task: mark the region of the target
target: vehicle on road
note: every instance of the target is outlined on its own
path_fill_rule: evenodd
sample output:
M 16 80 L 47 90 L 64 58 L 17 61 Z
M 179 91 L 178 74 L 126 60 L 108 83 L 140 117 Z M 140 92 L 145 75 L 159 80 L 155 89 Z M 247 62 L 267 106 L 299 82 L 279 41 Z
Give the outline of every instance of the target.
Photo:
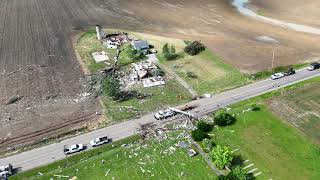
M 273 80 L 279 79 L 285 76 L 283 73 L 276 73 L 272 75 L 271 78 Z
M 320 68 L 320 63 L 319 63 L 315 62 L 317 63 L 312 63 L 308 66 L 310 67 L 307 67 L 307 70 L 312 71 Z
M 292 75 L 296 73 L 294 69 L 292 68 L 290 68 L 287 70 L 288 71 L 283 74 L 286 76 Z
M 0 178 L 5 178 L 11 176 L 13 173 L 13 166 L 10 164 L 9 164 L 5 166 L 0 166 Z
M 76 144 L 72 145 L 68 147 L 64 147 L 64 154 L 66 154 L 66 155 L 82 151 L 83 149 L 84 151 L 84 146 L 81 144 Z
M 176 112 L 170 109 L 165 109 L 167 110 L 161 110 L 157 112 L 154 116 L 157 120 L 160 120 L 168 118 L 173 116 L 177 113 Z
M 106 136 L 104 137 L 94 139 L 91 141 L 90 142 L 91 146 L 94 147 L 98 146 L 111 142 L 111 139 Z

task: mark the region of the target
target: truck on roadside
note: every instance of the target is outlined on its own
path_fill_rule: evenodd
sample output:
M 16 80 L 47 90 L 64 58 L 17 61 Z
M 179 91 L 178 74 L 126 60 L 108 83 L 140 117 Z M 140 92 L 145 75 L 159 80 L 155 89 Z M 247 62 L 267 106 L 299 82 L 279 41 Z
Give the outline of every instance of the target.
M 111 143 L 111 139 L 106 136 L 103 137 L 97 138 L 96 138 L 91 141 L 90 142 L 91 146 L 94 147 L 109 143 L 110 141 Z
M 176 112 L 172 110 L 169 108 L 170 109 L 162 110 L 159 111 L 154 115 L 155 119 L 160 120 L 166 119 L 175 115 L 176 115 Z
M 312 71 L 318 69 L 320 69 L 320 63 L 314 62 L 316 63 L 312 63 L 308 66 L 310 67 L 307 67 L 307 70 Z
M 76 144 L 72 145 L 68 147 L 65 146 L 63 151 L 65 155 L 72 154 L 78 152 L 79 152 L 85 149 L 83 145 L 84 144 Z

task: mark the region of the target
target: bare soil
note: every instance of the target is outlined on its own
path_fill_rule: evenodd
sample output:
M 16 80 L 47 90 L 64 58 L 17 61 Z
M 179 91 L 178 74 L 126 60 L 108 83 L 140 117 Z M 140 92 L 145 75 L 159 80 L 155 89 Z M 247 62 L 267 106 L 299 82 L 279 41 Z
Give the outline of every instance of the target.
M 256 21 L 239 14 L 230 4 L 228 0 L 205 0 L 199 1 L 187 0 L 34 0 L 0 0 L 0 150 L 16 145 L 29 143 L 83 126 L 89 122 L 94 122 L 96 118 L 95 112 L 100 110 L 99 101 L 94 99 L 82 99 L 81 95 L 82 91 L 80 80 L 84 74 L 72 47 L 72 37 L 80 32 L 92 27 L 96 24 L 101 24 L 104 28 L 125 29 L 158 35 L 190 40 L 195 39 L 201 40 L 227 62 L 247 72 L 257 71 L 269 68 L 271 64 L 272 50 L 276 50 L 276 65 L 282 65 L 300 62 L 320 56 L 320 37 L 287 30 Z M 269 36 L 279 41 L 279 44 L 270 44 L 257 41 L 255 37 L 264 35 Z M 24 96 L 21 100 L 9 105 L 5 103 L 12 97 L 17 95 Z
M 320 6 L 320 1 L 310 0 L 280 0 L 282 1 L 276 0 L 251 0 L 252 4 L 255 9 L 259 11 L 260 11 L 261 16 L 262 15 L 279 19 L 289 22 L 294 23 L 299 23 L 315 27 L 320 28 L 320 10 L 319 12 Z

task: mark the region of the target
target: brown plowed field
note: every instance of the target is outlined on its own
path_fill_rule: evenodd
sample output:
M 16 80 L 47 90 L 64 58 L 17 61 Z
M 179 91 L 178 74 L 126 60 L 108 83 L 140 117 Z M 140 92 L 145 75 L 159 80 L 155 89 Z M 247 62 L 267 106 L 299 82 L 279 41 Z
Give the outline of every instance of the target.
M 206 45 L 229 63 L 234 65 L 244 71 L 255 71 L 269 68 L 271 63 L 272 49 L 276 49 L 276 65 L 301 62 L 307 59 L 320 56 L 320 37 L 287 30 L 265 24 L 243 16 L 230 6 L 227 0 L 132 0 L 0 0 L 0 143 L 1 149 L 24 143 L 28 143 L 72 129 L 80 127 L 86 123 L 96 119 L 95 112 L 101 110 L 96 99 L 81 99 L 81 86 L 79 80 L 84 74 L 77 60 L 72 47 L 72 36 L 97 24 L 102 24 L 104 28 L 119 28 L 178 38 L 202 40 Z M 275 45 L 261 42 L 254 39 L 258 36 L 269 36 L 281 42 Z M 16 95 L 24 96 L 21 100 L 11 105 L 5 105 L 9 98 Z

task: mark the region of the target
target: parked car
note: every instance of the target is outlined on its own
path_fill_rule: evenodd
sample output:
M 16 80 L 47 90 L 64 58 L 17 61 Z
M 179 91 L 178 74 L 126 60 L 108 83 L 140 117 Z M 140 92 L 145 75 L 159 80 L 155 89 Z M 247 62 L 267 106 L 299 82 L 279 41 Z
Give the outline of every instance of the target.
M 91 141 L 90 142 L 91 146 L 94 147 L 98 146 L 111 142 L 111 139 L 106 136 L 104 137 L 94 139 Z
M 288 71 L 283 74 L 286 76 L 292 75 L 296 73 L 295 70 L 294 70 L 291 68 L 290 68 L 287 70 Z
M 320 68 L 320 63 L 311 63 L 309 67 L 307 67 L 307 70 L 312 71 Z
M 64 147 L 64 154 L 66 154 L 66 155 L 82 151 L 83 149 L 84 151 L 84 146 L 81 144 L 76 144 L 72 145 L 68 147 Z
M 170 109 L 167 109 L 163 111 L 162 110 L 157 112 L 154 116 L 157 120 L 160 120 L 168 118 L 174 116 L 176 113 Z
M 272 75 L 271 78 L 273 80 L 279 79 L 285 76 L 283 73 L 276 73 Z
M 13 166 L 10 164 L 9 164 L 5 166 L 0 166 L 0 178 L 5 178 L 11 176 L 13 173 Z

